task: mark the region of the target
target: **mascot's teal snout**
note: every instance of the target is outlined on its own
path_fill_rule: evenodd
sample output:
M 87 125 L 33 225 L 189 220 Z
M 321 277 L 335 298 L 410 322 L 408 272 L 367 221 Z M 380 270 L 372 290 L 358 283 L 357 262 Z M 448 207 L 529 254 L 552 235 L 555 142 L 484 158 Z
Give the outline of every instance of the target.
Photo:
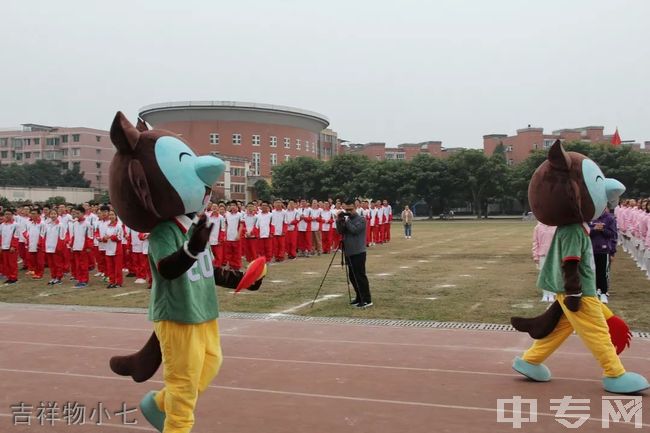
M 213 156 L 203 156 L 196 158 L 195 167 L 195 171 L 200 180 L 207 186 L 212 186 L 219 178 L 225 170 L 225 163 L 220 159 Z

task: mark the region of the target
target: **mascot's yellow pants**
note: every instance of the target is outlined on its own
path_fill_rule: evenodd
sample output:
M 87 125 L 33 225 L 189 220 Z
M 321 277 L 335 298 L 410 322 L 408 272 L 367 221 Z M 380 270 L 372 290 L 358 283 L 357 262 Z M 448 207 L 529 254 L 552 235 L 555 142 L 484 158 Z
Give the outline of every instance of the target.
M 565 294 L 558 294 L 557 299 L 563 310 L 564 314 L 553 331 L 546 337 L 535 341 L 533 345 L 521 356 L 524 360 L 532 364 L 540 364 L 547 358 L 575 331 L 600 364 L 606 377 L 618 377 L 626 372 L 610 339 L 609 330 L 606 320 L 614 315 L 611 311 L 595 297 L 582 297 L 580 307 L 577 312 L 571 312 L 564 304 Z
M 194 423 L 194 409 L 199 394 L 206 390 L 209 384 L 219 371 L 222 361 L 222 354 L 220 343 L 217 319 L 199 324 L 186 324 L 169 321 L 160 321 L 154 323 L 155 332 L 160 342 L 162 355 L 163 371 L 165 387 L 154 396 L 158 408 L 166 414 L 164 429 L 164 433 L 186 433 L 190 431 Z

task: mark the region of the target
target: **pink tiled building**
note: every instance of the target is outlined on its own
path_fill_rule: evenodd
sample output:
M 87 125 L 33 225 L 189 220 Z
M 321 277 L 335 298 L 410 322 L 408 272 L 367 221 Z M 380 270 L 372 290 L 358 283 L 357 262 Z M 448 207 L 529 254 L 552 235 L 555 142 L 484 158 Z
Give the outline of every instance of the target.
M 39 160 L 58 161 L 71 170 L 76 164 L 94 189 L 108 190 L 108 168 L 115 151 L 110 139 L 108 131 L 82 127 L 56 127 L 33 124 L 23 124 L 21 130 L 0 130 L 0 164 L 30 164 Z

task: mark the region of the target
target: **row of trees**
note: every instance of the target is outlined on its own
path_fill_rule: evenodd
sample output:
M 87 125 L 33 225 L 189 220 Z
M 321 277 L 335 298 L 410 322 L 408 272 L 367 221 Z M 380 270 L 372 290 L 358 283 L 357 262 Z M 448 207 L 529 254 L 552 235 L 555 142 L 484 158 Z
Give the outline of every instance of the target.
M 89 187 L 90 183 L 84 177 L 84 173 L 80 171 L 78 165 L 73 165 L 72 169 L 67 169 L 67 163 L 62 164 L 59 162 L 39 160 L 34 163 L 21 165 L 16 164 L 6 165 L 0 165 L 0 185 L 5 186 L 36 187 Z
M 529 181 L 534 171 L 546 158 L 546 150 L 534 151 L 524 162 L 511 167 L 506 163 L 505 149 L 500 145 L 492 156 L 486 156 L 481 150 L 467 149 L 454 154 L 446 159 L 435 158 L 425 154 L 418 155 L 410 161 L 374 161 L 360 155 L 340 155 L 326 162 L 304 157 L 294 159 L 273 168 L 273 187 L 261 180 L 255 185 L 259 197 L 267 200 L 273 197 L 292 198 L 365 197 L 387 199 L 399 209 L 406 204 L 422 203 L 426 205 L 430 216 L 448 209 L 469 206 L 479 218 L 487 214 L 488 203 L 498 203 L 503 212 L 528 210 L 527 190 Z M 578 142 L 564 144 L 567 150 L 583 153 L 598 163 L 607 176 L 616 178 L 625 184 L 629 196 L 650 195 L 650 154 L 634 151 L 628 147 L 614 147 L 603 144 L 596 145 Z

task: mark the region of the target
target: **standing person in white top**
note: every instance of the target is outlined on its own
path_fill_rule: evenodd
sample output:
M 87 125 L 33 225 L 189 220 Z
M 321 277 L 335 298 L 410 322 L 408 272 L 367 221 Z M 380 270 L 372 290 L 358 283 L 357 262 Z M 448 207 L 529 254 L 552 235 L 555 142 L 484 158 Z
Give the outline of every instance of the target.
M 300 202 L 300 207 L 298 210 L 297 239 L 297 246 L 298 256 L 308 257 L 312 247 L 311 228 L 312 214 L 312 210 L 308 205 L 306 200 L 302 199 Z
M 18 232 L 18 254 L 19 258 L 22 263 L 22 270 L 28 270 L 28 264 L 26 243 L 26 239 L 25 234 L 27 230 L 27 226 L 29 221 L 29 207 L 25 207 L 18 208 L 18 211 L 15 219 L 18 226 L 17 230 Z
M 286 218 L 287 216 L 287 211 L 283 208 L 283 204 L 281 200 L 275 200 L 274 205 L 274 209 L 271 213 L 271 222 L 273 234 L 272 241 L 272 245 L 273 255 L 276 262 L 280 262 L 284 261 L 285 255 L 286 234 L 287 228 Z
M 330 207 L 330 203 L 325 202 L 321 211 L 321 218 L 322 222 L 321 226 L 321 230 L 322 250 L 323 254 L 329 254 L 331 250 L 332 246 L 332 236 L 333 228 L 332 230 L 333 216 L 332 211 Z
M 51 275 L 51 279 L 47 285 L 54 285 L 61 284 L 63 276 L 64 264 L 64 251 L 66 246 L 67 236 L 67 230 L 58 218 L 58 213 L 55 209 L 51 209 L 49 214 L 49 218 L 45 230 L 45 251 L 48 265 Z
M 95 232 L 95 236 L 98 242 L 98 257 L 97 255 L 98 273 L 94 276 L 103 276 L 105 281 L 107 281 L 106 244 L 100 240 L 106 235 L 106 230 L 109 222 L 108 217 L 110 207 L 106 205 L 101 205 Z
M 209 242 L 210 248 L 213 254 L 213 267 L 223 267 L 224 257 L 224 243 L 226 235 L 225 209 L 225 205 L 212 204 L 212 211 L 209 217 L 209 222 L 212 223 L 212 228 L 210 233 Z
M 285 214 L 285 225 L 286 229 L 285 246 L 286 253 L 289 260 L 295 259 L 297 255 L 297 234 L 298 236 L 297 226 L 299 219 L 299 214 L 294 200 L 289 200 Z
M 261 211 L 257 214 L 258 228 L 259 228 L 258 235 L 259 236 L 258 243 L 257 257 L 264 256 L 269 264 L 273 257 L 273 227 L 271 223 L 272 215 L 270 211 L 270 207 L 268 201 L 262 201 L 261 206 Z
M 74 288 L 82 288 L 87 287 L 89 280 L 89 270 L 90 258 L 92 253 L 93 239 L 93 229 L 89 222 L 85 217 L 85 212 L 84 207 L 80 206 L 73 210 L 73 221 L 71 233 L 72 255 L 73 260 L 72 267 L 72 276 L 77 282 Z
M 123 229 L 121 224 L 119 224 L 115 212 L 111 210 L 108 214 L 108 223 L 104 235 L 99 241 L 105 244 L 106 265 L 109 281 L 108 289 L 121 287 L 123 283 L 123 250 L 122 246 L 123 234 Z
M 145 261 L 145 257 L 143 253 L 143 245 L 144 241 L 140 238 L 140 233 L 130 228 L 130 235 L 132 262 L 132 268 L 135 273 L 136 279 L 133 283 L 138 284 L 143 284 L 147 283 L 146 276 L 147 278 L 146 267 L 148 265 Z
M 7 278 L 4 285 L 14 285 L 18 280 L 18 248 L 19 244 L 18 237 L 19 224 L 14 220 L 14 214 L 13 209 L 7 208 L 4 212 L 4 221 L 1 225 L 0 232 L 0 240 L 2 252 L 1 254 L 2 264 L 2 274 Z
M 59 219 L 61 223 L 66 229 L 66 236 L 70 239 L 70 231 L 71 233 L 73 219 L 71 214 L 69 213 L 68 208 L 64 205 L 59 205 Z M 70 247 L 67 243 L 64 248 L 63 259 L 64 257 L 63 267 L 63 271 L 65 275 L 71 273 L 72 255 Z
M 243 218 L 239 211 L 237 201 L 234 200 L 230 202 L 230 210 L 225 214 L 226 226 L 226 237 L 224 245 L 224 262 L 230 269 L 237 270 L 241 269 L 242 265 L 242 253 L 241 238 L 243 230 Z
M 389 204 L 387 200 L 383 200 L 384 222 L 384 233 L 383 238 L 384 242 L 390 242 L 391 227 L 391 223 L 393 219 L 393 214 L 391 205 Z
M 322 251 L 322 237 L 321 233 L 322 217 L 322 209 L 320 208 L 317 200 L 312 200 L 311 213 L 311 232 L 312 248 L 311 255 L 316 254 L 320 256 Z
M 31 210 L 31 216 L 27 226 L 27 250 L 28 265 L 29 269 L 28 273 L 32 275 L 32 279 L 39 280 L 43 278 L 45 263 L 45 232 L 46 224 L 42 221 L 40 209 L 36 208 Z

